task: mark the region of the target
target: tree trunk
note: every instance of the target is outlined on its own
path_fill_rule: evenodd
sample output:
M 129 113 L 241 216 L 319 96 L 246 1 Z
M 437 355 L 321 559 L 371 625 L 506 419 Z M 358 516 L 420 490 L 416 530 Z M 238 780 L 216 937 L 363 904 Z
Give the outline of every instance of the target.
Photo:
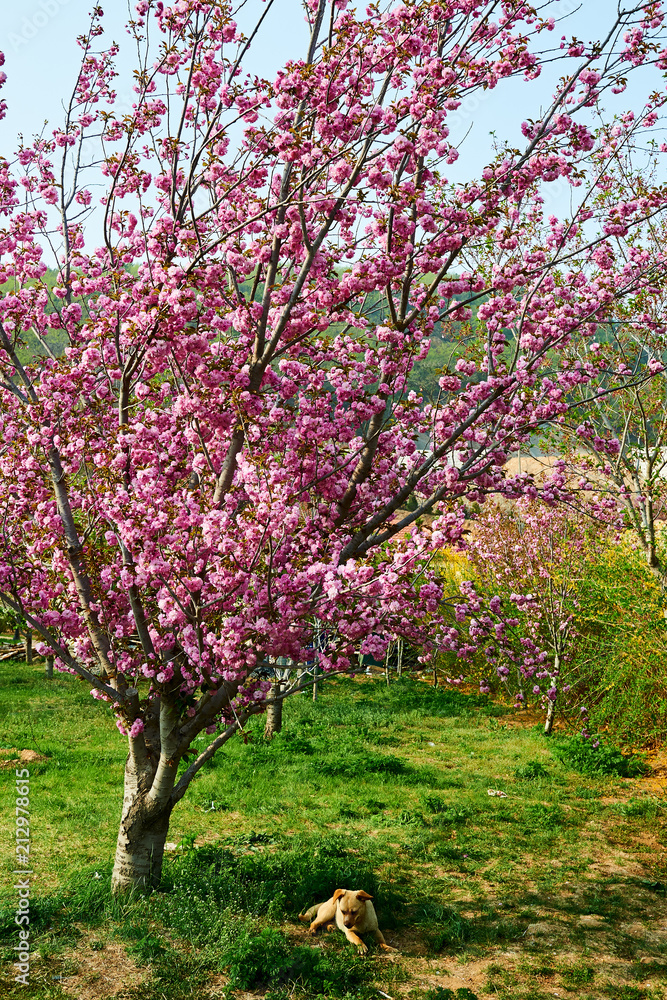
M 142 791 L 143 781 L 130 754 L 126 763 L 123 805 L 111 885 L 113 893 L 118 894 L 133 888 L 151 888 L 159 886 L 161 876 L 164 848 L 173 806 L 170 801 L 158 811 L 152 808 L 145 791 Z
M 32 630 L 28 629 L 24 634 L 24 639 L 25 661 L 29 665 L 33 663 L 32 638 Z
M 560 652 L 556 652 L 554 659 L 553 675 L 550 678 L 551 687 L 556 689 L 556 694 L 553 700 L 548 699 L 547 712 L 544 730 L 545 735 L 550 735 L 552 731 L 555 717 L 558 686 L 560 679 L 560 669 L 561 659 Z
M 397 676 L 402 678 L 403 655 L 404 645 L 404 640 L 399 638 L 398 642 L 397 667 Z
M 549 699 L 548 702 L 544 731 L 545 735 L 550 735 L 552 731 L 555 717 L 556 701 Z
M 282 730 L 283 699 L 268 703 L 266 711 L 266 719 L 264 733 L 265 738 L 270 740 L 275 735 Z M 280 678 L 276 678 L 273 683 L 271 688 L 270 697 L 276 699 L 282 692 L 282 683 Z
M 316 619 L 314 623 L 313 640 L 314 658 L 313 674 L 314 680 L 312 694 L 313 703 L 317 700 L 319 683 L 318 680 L 320 672 L 319 665 L 318 655 L 322 650 L 322 633 L 319 621 Z
M 45 665 L 45 676 L 48 680 L 53 678 L 54 662 L 54 657 L 51 655 L 47 655 Z

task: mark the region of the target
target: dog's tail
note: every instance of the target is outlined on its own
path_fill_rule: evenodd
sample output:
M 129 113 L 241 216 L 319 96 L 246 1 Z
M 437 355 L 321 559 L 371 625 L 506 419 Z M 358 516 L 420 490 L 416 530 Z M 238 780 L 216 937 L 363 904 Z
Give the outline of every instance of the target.
M 304 924 L 308 925 L 314 920 L 317 915 L 319 909 L 322 904 L 314 904 L 307 910 L 303 913 L 299 915 L 298 919 Z

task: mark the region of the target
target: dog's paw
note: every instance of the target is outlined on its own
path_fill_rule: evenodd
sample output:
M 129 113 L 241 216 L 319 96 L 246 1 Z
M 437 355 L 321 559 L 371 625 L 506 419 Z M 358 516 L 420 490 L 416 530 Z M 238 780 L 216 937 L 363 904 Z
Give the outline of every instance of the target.
M 313 925 L 312 924 L 309 928 L 309 934 L 313 936 L 317 935 L 317 927 Z
M 385 943 L 380 943 L 380 948 L 385 951 L 394 952 L 398 953 L 398 949 L 395 948 Z
M 357 946 L 359 954 L 365 954 L 368 952 L 368 948 L 366 944 L 362 942 Z

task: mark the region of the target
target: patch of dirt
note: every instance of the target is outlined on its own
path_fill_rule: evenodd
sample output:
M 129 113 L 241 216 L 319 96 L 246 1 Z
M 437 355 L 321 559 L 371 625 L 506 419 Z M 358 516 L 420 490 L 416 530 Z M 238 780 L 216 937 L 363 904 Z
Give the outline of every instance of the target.
M 20 763 L 24 764 L 44 761 L 48 759 L 45 755 L 40 754 L 36 751 L 28 749 L 19 750 L 15 748 L 0 749 L 0 757 L 5 758 L 0 760 L 0 769 L 15 767 L 16 764 Z
M 488 976 L 488 968 L 495 961 L 494 957 L 470 961 L 463 964 L 455 958 L 449 958 L 437 960 L 430 959 L 426 962 L 412 963 L 415 967 L 410 970 L 413 978 L 410 984 L 391 986 L 390 995 L 394 998 L 404 996 L 417 986 L 425 990 L 440 987 L 454 991 L 466 988 L 477 994 L 483 993 Z
M 631 922 L 620 924 L 618 928 L 619 932 L 634 938 L 642 939 L 653 945 L 662 946 L 667 939 L 667 931 L 664 926 L 665 921 L 660 922 L 662 926 L 653 924 L 649 927 L 642 921 L 636 920 Z
M 84 936 L 80 940 L 78 949 L 67 952 L 65 957 L 77 965 L 77 974 L 64 977 L 60 983 L 62 989 L 76 1000 L 102 1000 L 115 996 L 121 989 L 138 985 L 148 977 L 147 969 L 139 969 L 127 954 L 122 944 L 110 941 L 98 950 L 91 949 L 91 940 Z
M 513 729 L 519 728 L 524 729 L 538 726 L 543 727 L 545 720 L 544 711 L 533 707 L 514 709 L 513 704 L 509 703 L 506 706 L 509 710 L 507 715 L 496 717 L 494 720 L 498 728 Z M 565 720 L 557 717 L 553 727 L 554 731 L 567 731 L 567 725 Z M 471 693 L 478 693 L 477 688 L 471 689 Z
M 607 878 L 614 875 L 621 876 L 623 880 L 630 876 L 642 878 L 645 874 L 643 866 L 627 855 L 624 852 L 616 850 L 616 860 L 609 856 L 602 860 L 593 863 L 588 866 L 588 872 L 594 875 L 599 874 Z
M 641 779 L 637 779 L 637 784 L 639 784 L 643 791 L 651 793 L 661 798 L 667 797 L 667 753 L 663 749 L 647 754 L 647 763 L 650 768 L 649 774 Z
M 216 974 L 207 982 L 207 990 L 211 993 L 213 997 L 222 997 L 226 988 L 227 978 L 220 974 Z M 250 1000 L 253 996 L 253 994 L 249 994 L 243 991 L 237 991 L 238 1000 Z

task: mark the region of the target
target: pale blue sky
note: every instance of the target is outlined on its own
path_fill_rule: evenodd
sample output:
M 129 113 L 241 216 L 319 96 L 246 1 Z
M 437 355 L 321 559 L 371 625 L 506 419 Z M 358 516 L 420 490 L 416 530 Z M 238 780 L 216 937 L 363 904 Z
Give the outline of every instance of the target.
M 16 147 L 16 134 L 22 131 L 27 138 L 41 129 L 45 117 L 55 126 L 61 117 L 61 101 L 70 94 L 78 62 L 76 36 L 86 30 L 92 0 L 29 0 L 3 10 L 0 46 L 5 53 L 8 81 L 2 93 L 9 105 L 7 117 L 0 125 L 0 151 L 9 158 Z M 495 91 L 470 97 L 450 120 L 453 141 L 461 141 L 470 128 L 458 165 L 450 170 L 450 180 L 478 174 L 489 154 L 491 130 L 495 129 L 500 138 L 508 137 L 517 145 L 521 145 L 520 123 L 527 117 L 538 117 L 540 106 L 547 104 L 561 66 L 534 82 L 506 81 Z M 272 77 L 286 59 L 304 54 L 306 31 L 302 9 L 298 0 L 276 0 L 246 68 Z M 548 13 L 565 19 L 550 36 L 542 35 L 546 44 L 557 44 L 560 34 L 598 37 L 613 15 L 616 5 L 614 0 L 550 0 Z M 124 0 L 103 4 L 109 39 L 121 40 L 128 11 Z M 131 50 L 128 46 L 120 60 L 121 78 L 117 84 L 120 105 L 130 105 L 133 99 L 131 87 Z M 616 101 L 619 110 L 640 103 L 640 95 L 649 88 L 645 79 Z M 260 0 L 248 0 L 244 11 L 249 20 L 265 8 Z M 554 191 L 556 205 L 562 197 Z
M 0 140 L 4 154 L 13 147 L 15 135 L 21 131 L 27 136 L 40 130 L 45 117 L 54 122 L 59 119 L 62 99 L 70 94 L 81 54 L 75 38 L 87 30 L 93 0 L 29 0 L 4 9 L 0 33 L 0 47 L 6 58 L 4 69 L 9 78 L 1 94 L 8 102 L 8 117 L 0 125 Z M 302 55 L 307 34 L 303 12 L 298 0 L 277 0 L 266 19 L 261 35 L 253 47 L 252 71 L 273 76 L 285 59 Z M 116 82 L 120 102 L 132 103 L 131 77 L 133 49 L 127 44 L 124 26 L 128 19 L 128 8 L 125 0 L 102 0 L 107 39 L 118 41 L 123 46 L 119 63 L 121 78 Z M 265 8 L 261 0 L 249 0 L 244 11 L 261 13 Z

